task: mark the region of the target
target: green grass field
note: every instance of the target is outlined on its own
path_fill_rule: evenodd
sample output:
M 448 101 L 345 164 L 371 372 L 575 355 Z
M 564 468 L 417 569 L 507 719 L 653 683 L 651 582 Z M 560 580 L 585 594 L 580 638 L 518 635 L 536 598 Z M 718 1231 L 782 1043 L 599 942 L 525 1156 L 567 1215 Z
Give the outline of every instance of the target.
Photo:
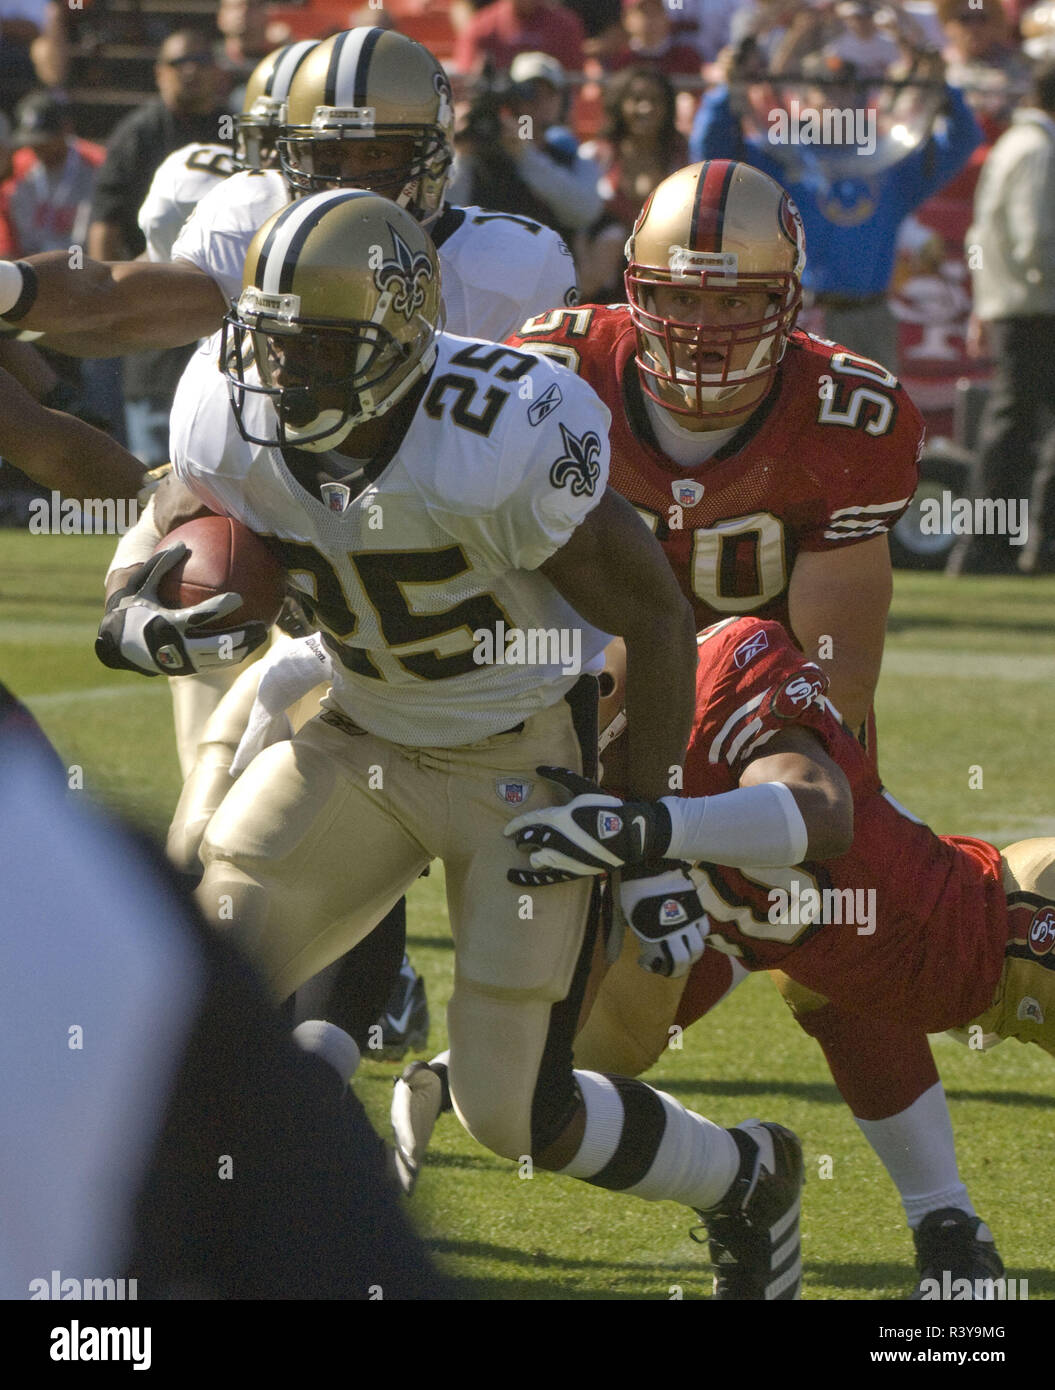
M 1055 834 L 1055 803 L 1045 756 L 1055 724 L 1053 701 L 1055 580 L 960 579 L 899 574 L 886 659 L 878 700 L 881 762 L 890 792 L 940 832 L 978 834 L 1002 844 L 1034 834 Z M 824 1069 L 819 1049 L 793 1025 L 766 978 L 754 978 L 685 1037 L 683 1050 L 669 1053 L 649 1079 L 719 1123 L 732 1124 L 752 1114 L 782 1121 L 802 1136 L 808 1163 L 803 1222 L 806 1299 L 898 1299 L 913 1285 L 912 1251 L 894 1189 L 861 1137 Z M 447 1115 L 438 1126 L 431 1158 L 411 1207 L 445 1269 L 482 1297 L 507 1299 L 634 1299 L 701 1298 L 710 1287 L 704 1250 L 686 1238 L 692 1214 L 672 1204 L 647 1204 L 539 1173 L 529 1179 L 479 1147 Z M 91 647 L 112 540 L 102 537 L 37 537 L 3 531 L 0 535 L 0 676 L 34 711 L 69 766 L 82 768 L 85 791 L 162 835 L 179 787 L 166 682 L 109 672 L 96 662 Z M 1055 1072 L 1051 1058 L 1011 1041 L 988 1055 L 972 1052 L 943 1037 L 934 1043 L 956 1128 L 963 1175 L 978 1208 L 995 1231 L 1009 1277 L 1028 1279 L 1031 1298 L 1055 1298 L 1055 1247 L 1048 1182 L 1055 1143 Z M 429 980 L 435 1050 L 446 1042 L 443 1015 L 454 968 L 438 872 L 411 895 L 411 956 Z M 379 1127 L 384 1127 L 394 1067 L 365 1063 L 355 1084 Z

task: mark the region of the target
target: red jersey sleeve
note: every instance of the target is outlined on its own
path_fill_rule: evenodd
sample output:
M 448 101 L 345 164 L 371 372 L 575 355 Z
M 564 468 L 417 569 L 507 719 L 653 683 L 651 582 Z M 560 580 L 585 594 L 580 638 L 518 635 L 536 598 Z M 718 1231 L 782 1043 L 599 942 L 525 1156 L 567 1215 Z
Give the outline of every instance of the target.
M 820 667 L 805 658 L 778 623 L 749 618 L 725 620 L 699 635 L 696 716 L 688 753 L 685 793 L 691 795 L 709 794 L 737 784 L 744 767 L 774 735 L 796 725 L 814 729 L 829 750 L 839 736 L 840 726 L 825 698 L 829 680 Z

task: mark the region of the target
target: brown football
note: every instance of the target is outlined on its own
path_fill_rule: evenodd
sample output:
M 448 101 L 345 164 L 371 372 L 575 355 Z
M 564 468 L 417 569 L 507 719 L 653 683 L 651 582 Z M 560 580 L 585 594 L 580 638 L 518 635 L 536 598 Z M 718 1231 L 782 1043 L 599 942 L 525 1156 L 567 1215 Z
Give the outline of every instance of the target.
M 224 629 L 243 621 L 257 620 L 269 625 L 274 622 L 282 605 L 285 589 L 284 569 L 265 542 L 240 522 L 224 516 L 207 516 L 189 522 L 164 536 L 156 549 L 164 550 L 181 541 L 190 552 L 163 577 L 158 590 L 160 601 L 172 608 L 190 607 L 218 594 L 234 592 L 242 596 L 242 606 L 205 626 Z

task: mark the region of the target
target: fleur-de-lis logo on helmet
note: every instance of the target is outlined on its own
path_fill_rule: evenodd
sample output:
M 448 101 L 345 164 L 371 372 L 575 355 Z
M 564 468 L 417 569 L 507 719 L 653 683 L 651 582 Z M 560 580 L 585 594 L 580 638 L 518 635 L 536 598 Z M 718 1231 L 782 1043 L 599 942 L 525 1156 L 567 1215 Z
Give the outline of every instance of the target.
M 428 256 L 422 252 L 415 253 L 391 226 L 387 224 L 391 233 L 395 255 L 395 260 L 384 260 L 375 271 L 375 283 L 380 291 L 390 293 L 392 297 L 392 308 L 409 322 L 425 303 L 427 282 L 433 278 L 433 268 Z
M 573 435 L 561 421 L 560 428 L 565 453 L 551 466 L 550 481 L 554 487 L 562 487 L 569 483 L 573 496 L 593 496 L 600 475 L 600 466 L 598 461 L 601 451 L 600 439 L 594 431 L 587 431 L 581 438 Z

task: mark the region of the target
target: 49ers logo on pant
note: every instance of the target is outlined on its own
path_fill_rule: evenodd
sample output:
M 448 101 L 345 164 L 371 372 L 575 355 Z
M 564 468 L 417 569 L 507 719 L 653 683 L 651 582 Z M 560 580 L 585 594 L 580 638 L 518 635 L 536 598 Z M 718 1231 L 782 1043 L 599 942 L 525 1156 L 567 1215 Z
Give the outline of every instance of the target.
M 1042 956 L 1048 953 L 1055 944 L 1055 907 L 1048 906 L 1038 910 L 1034 915 L 1028 933 L 1029 946 L 1034 955 Z

